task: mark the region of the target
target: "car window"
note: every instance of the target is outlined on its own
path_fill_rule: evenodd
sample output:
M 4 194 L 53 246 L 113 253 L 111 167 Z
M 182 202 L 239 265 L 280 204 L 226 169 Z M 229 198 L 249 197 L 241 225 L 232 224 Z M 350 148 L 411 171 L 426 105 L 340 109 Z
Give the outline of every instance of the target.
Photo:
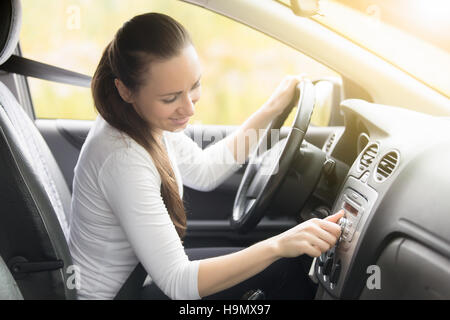
M 248 27 L 201 8 L 178 1 L 118 0 L 99 0 L 93 1 L 69 0 L 23 0 L 23 25 L 21 33 L 21 47 L 24 56 L 39 61 L 89 75 L 93 75 L 103 49 L 112 38 L 117 29 L 127 20 L 135 15 L 151 11 L 161 12 L 170 15 L 179 21 L 190 31 L 203 65 L 202 96 L 196 107 L 196 113 L 190 123 L 237 125 L 241 123 L 269 98 L 270 94 L 281 80 L 284 75 L 305 72 L 311 77 L 338 76 L 335 72 L 291 48 Z M 89 89 L 34 79 L 29 79 L 30 86 L 36 117 L 43 118 L 94 119 L 96 115 Z
M 352 0 L 328 0 L 319 2 L 321 15 L 312 16 L 313 19 L 379 56 L 428 86 L 445 96 L 450 97 L 450 43 L 449 33 L 450 27 L 450 1 L 446 0 Z

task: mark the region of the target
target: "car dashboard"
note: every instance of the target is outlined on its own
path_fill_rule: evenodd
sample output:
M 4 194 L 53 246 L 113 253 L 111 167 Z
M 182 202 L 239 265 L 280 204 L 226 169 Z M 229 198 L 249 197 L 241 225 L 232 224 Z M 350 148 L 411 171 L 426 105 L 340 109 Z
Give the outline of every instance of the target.
M 345 127 L 337 129 L 325 143 L 323 149 L 328 156 L 347 163 L 350 167 L 334 203 L 332 213 L 345 209 L 345 217 L 341 220 L 342 234 L 336 246 L 315 259 L 310 273 L 319 284 L 316 299 L 397 299 L 401 298 L 436 299 L 450 299 L 450 119 L 431 116 L 401 108 L 374 104 L 362 100 L 352 99 L 341 102 L 341 110 L 344 115 Z

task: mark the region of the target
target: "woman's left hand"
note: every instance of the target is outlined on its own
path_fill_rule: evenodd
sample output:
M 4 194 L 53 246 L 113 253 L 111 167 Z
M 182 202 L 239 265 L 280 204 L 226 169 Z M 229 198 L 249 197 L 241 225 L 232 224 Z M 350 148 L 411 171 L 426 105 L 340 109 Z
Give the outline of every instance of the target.
M 281 114 L 289 104 L 294 96 L 296 86 L 304 79 L 305 74 L 301 74 L 296 76 L 287 76 L 283 79 L 274 92 L 264 105 L 262 106 L 254 113 L 227 139 L 229 147 L 235 158 L 238 163 L 243 164 L 245 162 L 253 148 L 258 145 L 260 134 L 274 118 Z M 256 132 L 257 139 L 249 139 L 253 136 L 250 132 Z
M 304 73 L 299 75 L 294 76 L 290 75 L 285 77 L 281 82 L 268 100 L 263 106 L 263 109 L 268 112 L 274 117 L 280 115 L 289 104 L 294 96 L 295 89 L 299 82 L 304 79 L 305 75 Z

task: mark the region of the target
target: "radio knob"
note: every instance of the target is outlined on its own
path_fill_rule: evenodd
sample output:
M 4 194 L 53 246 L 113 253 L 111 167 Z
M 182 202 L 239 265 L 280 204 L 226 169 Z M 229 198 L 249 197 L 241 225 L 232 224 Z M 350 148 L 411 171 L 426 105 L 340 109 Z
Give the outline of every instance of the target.
M 339 241 L 343 240 L 347 240 L 346 239 L 349 234 L 349 229 L 348 231 L 347 226 L 349 223 L 348 219 L 347 219 L 343 217 L 339 221 L 339 225 L 341 228 L 341 238 L 340 236 Z
M 347 219 L 343 217 L 343 219 L 342 217 L 339 221 L 339 226 L 342 228 L 340 229 L 344 229 L 346 226 L 348 222 L 348 220 Z

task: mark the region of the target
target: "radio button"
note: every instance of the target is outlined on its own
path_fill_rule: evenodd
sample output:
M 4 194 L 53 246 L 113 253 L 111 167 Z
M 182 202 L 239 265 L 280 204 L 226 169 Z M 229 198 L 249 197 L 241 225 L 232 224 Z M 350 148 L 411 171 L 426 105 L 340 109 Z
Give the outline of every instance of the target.
M 317 261 L 318 265 L 318 267 L 323 267 L 326 259 L 326 253 L 324 253 L 320 256 L 319 257 Z
M 331 273 L 333 265 L 333 256 L 335 255 L 331 253 L 327 258 L 325 261 L 324 265 L 323 274 L 325 275 L 329 275 Z
M 330 281 L 331 283 L 336 284 L 338 282 L 341 270 L 341 265 L 340 261 L 338 261 L 333 269 L 332 273 L 330 277 Z

